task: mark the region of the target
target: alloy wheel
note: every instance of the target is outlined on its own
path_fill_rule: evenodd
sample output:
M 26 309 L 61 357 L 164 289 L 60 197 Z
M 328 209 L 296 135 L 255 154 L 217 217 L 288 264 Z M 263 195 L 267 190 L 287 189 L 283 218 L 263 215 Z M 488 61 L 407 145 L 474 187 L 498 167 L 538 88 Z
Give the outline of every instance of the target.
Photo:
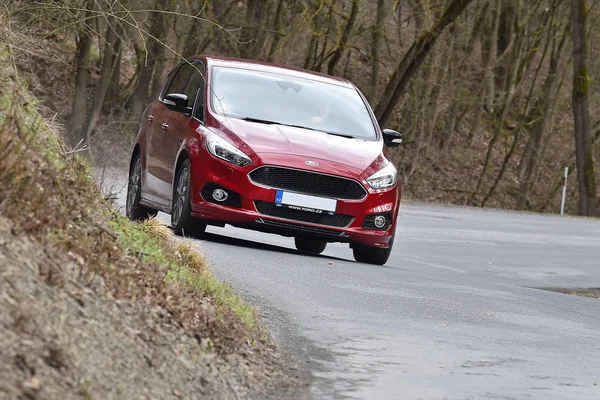
M 176 197 L 173 212 L 173 223 L 178 224 L 183 212 L 184 206 L 187 200 L 188 180 L 188 176 L 189 172 L 187 166 L 184 166 L 181 170 L 179 176 L 176 191 Z
M 129 215 L 135 204 L 140 194 L 141 186 L 141 159 L 137 158 L 135 165 L 131 174 L 129 178 L 129 183 L 128 190 L 126 208 L 128 216 Z

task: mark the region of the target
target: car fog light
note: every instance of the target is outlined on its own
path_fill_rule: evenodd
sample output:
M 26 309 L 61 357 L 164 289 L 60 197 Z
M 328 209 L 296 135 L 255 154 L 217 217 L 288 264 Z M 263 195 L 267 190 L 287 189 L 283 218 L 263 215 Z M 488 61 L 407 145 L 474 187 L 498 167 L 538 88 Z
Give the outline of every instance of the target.
M 225 190 L 219 189 L 215 189 L 212 194 L 212 197 L 217 201 L 221 202 L 226 200 L 228 196 L 228 194 Z
M 380 215 L 380 216 L 375 217 L 374 221 L 374 225 L 378 228 L 382 228 L 386 223 L 386 219 L 385 217 Z

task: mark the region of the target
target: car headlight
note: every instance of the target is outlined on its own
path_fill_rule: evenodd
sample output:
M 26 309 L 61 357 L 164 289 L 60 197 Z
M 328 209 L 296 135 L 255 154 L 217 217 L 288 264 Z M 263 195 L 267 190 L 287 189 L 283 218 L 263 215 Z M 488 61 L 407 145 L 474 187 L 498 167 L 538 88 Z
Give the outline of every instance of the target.
M 223 160 L 241 167 L 243 167 L 251 163 L 253 161 L 247 155 L 233 145 L 214 133 L 210 133 L 207 137 L 207 148 L 211 154 Z
M 394 186 L 397 180 L 397 171 L 394 165 L 390 162 L 383 168 L 368 178 L 367 181 L 373 189 L 382 189 Z

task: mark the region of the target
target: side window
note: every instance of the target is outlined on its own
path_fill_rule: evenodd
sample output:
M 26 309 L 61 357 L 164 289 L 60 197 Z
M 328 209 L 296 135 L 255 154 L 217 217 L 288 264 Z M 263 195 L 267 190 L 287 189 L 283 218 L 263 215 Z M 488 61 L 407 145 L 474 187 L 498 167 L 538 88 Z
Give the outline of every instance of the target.
M 189 64 L 185 63 L 181 65 L 181 66 L 172 80 L 165 91 L 165 95 L 171 93 L 183 93 L 184 88 L 187 81 L 193 69 Z
M 183 93 L 186 94 L 189 100 L 189 106 L 191 110 L 194 106 L 194 116 L 202 121 L 204 98 L 203 94 L 204 82 L 204 76 L 205 72 L 203 63 L 197 61 L 192 68 L 191 76 Z
M 161 90 L 159 94 L 159 99 L 161 102 L 164 98 L 164 97 L 168 92 L 169 87 L 173 81 L 173 80 L 177 74 L 180 68 L 179 66 L 169 72 L 164 82 Z

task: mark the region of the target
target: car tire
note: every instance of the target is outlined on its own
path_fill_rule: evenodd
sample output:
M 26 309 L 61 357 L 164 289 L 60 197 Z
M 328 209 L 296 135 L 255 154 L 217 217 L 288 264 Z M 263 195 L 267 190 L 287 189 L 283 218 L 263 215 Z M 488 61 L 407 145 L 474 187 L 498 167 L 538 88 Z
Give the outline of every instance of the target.
M 300 251 L 316 254 L 322 253 L 325 249 L 327 245 L 327 242 L 319 240 L 305 238 L 299 237 L 295 237 L 295 247 Z
M 186 158 L 177 170 L 171 210 L 171 227 L 176 235 L 194 237 L 199 238 L 205 231 L 207 225 L 200 220 L 191 216 L 191 202 L 190 198 L 191 176 L 190 160 Z
M 141 188 L 141 158 L 139 154 L 137 154 L 130 168 L 128 179 L 126 202 L 126 216 L 131 220 L 137 221 L 155 217 L 158 213 L 158 211 L 144 206 L 140 204 L 142 186 Z
M 391 237 L 389 243 L 388 248 L 379 248 L 356 243 L 353 244 L 353 254 L 356 261 L 359 262 L 378 265 L 384 265 L 388 260 L 390 256 L 393 247 L 394 239 L 395 235 Z

